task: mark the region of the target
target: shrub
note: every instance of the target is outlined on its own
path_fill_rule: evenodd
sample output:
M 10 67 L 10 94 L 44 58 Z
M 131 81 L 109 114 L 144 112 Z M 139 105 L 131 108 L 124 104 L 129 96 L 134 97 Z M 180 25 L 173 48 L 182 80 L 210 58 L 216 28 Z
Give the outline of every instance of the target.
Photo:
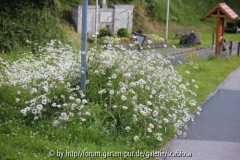
M 88 37 L 87 40 L 89 43 L 93 43 L 95 41 L 94 37 Z
M 122 37 L 128 37 L 126 38 L 130 37 L 129 33 L 127 28 L 120 28 L 117 32 L 117 36 Z
M 99 32 L 98 38 L 99 36 L 99 38 L 109 36 L 113 36 L 113 34 L 111 30 L 106 28 L 102 28 Z

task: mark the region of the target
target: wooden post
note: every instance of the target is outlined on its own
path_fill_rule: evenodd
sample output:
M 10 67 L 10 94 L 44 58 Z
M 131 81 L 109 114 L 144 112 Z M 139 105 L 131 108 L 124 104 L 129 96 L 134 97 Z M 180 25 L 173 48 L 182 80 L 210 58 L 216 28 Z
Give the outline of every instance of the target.
M 232 53 L 232 47 L 233 43 L 234 42 L 230 41 L 230 48 L 229 46 L 230 53 L 230 57 Z
M 220 35 L 220 17 L 217 17 L 217 24 L 216 28 L 217 26 L 216 31 L 216 40 L 215 55 L 215 59 L 217 59 L 219 50 Z M 217 10 L 217 15 L 220 16 L 220 9 Z
M 222 18 L 222 30 L 223 28 L 222 33 L 223 38 L 224 37 L 225 29 L 224 22 L 225 24 L 225 18 Z
M 229 20 L 233 20 L 237 18 L 239 16 L 225 3 L 220 3 L 213 8 L 206 14 L 202 17 L 205 18 L 211 17 L 215 17 L 217 18 L 216 35 L 216 40 L 215 55 L 215 59 L 217 59 L 218 58 L 219 50 L 221 51 L 222 48 L 219 48 L 221 41 L 221 44 L 223 44 L 224 36 L 224 23 L 225 19 L 223 18 L 228 18 Z

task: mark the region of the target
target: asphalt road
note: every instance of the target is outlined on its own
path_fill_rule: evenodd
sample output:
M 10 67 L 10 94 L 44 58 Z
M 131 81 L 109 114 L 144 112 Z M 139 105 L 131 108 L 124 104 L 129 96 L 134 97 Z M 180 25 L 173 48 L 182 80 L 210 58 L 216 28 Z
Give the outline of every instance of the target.
M 179 52 L 177 52 L 178 54 L 175 53 L 175 54 L 172 55 L 176 58 L 174 59 L 168 59 L 170 60 L 172 65 L 176 65 L 179 64 L 179 61 L 184 62 L 184 59 L 186 55 L 183 53 L 181 52 L 185 52 L 183 51 L 188 49 L 186 47 L 185 49 L 181 49 L 181 51 L 179 48 Z M 215 54 L 215 45 L 212 50 L 212 48 L 208 48 L 196 50 L 198 55 L 199 55 L 198 58 L 203 58 L 209 56 L 211 54 Z M 236 55 L 237 54 L 238 44 L 236 43 L 233 44 L 232 55 Z M 179 53 L 180 52 L 182 53 Z

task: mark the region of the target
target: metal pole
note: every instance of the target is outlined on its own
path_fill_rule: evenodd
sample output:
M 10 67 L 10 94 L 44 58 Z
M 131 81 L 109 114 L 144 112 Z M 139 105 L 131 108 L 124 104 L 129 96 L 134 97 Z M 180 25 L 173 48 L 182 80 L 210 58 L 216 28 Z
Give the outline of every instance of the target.
M 168 40 L 168 29 L 169 15 L 169 8 L 170 0 L 168 0 L 167 3 L 167 11 L 166 24 L 166 43 Z
M 238 46 L 237 57 L 239 57 L 240 47 L 240 42 L 238 42 Z
M 232 53 L 232 46 L 233 44 L 231 40 L 230 42 L 230 48 L 229 46 L 230 53 L 230 57 Z
M 95 45 L 97 48 L 97 29 L 98 15 L 98 0 L 96 0 L 96 4 L 95 17 Z
M 87 63 L 86 61 L 87 57 L 87 20 L 88 4 L 88 0 L 83 0 L 82 9 L 82 35 L 81 52 L 81 89 L 84 93 L 85 92 L 86 86 L 86 79 Z
M 214 40 L 214 31 L 212 34 L 212 48 L 213 50 Z

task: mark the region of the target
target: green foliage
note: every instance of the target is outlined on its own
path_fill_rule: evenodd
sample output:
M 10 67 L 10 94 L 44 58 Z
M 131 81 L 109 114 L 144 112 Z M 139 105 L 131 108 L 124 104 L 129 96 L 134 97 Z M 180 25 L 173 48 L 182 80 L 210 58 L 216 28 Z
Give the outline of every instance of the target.
M 92 43 L 94 43 L 94 39 L 95 41 L 94 37 L 88 37 L 87 40 L 87 42 Z
M 109 43 L 105 45 L 99 51 L 92 47 L 88 53 L 88 57 L 87 86 L 84 95 L 79 85 L 82 71 L 79 68 L 81 61 L 81 56 L 68 45 L 63 45 L 57 41 L 51 41 L 45 48 L 39 47 L 39 54 L 26 56 L 13 62 L 4 63 L 5 60 L 0 59 L 3 63 L 0 63 L 1 80 L 0 93 L 0 105 L 1 109 L 0 116 L 0 131 L 6 139 L 1 139 L 1 148 L 5 143 L 9 146 L 0 153 L 4 154 L 4 159 L 9 155 L 14 155 L 11 148 L 28 156 L 32 156 L 34 151 L 39 159 L 45 157 L 47 150 L 43 149 L 38 149 L 43 147 L 42 141 L 47 141 L 47 147 L 52 149 L 63 148 L 61 145 L 81 147 L 83 143 L 85 147 L 92 143 L 99 148 L 103 146 L 109 146 L 106 148 L 117 150 L 120 146 L 121 150 L 127 150 L 134 151 L 139 149 L 150 150 L 157 148 L 174 135 L 179 126 L 172 126 L 176 119 L 172 119 L 167 115 L 175 113 L 174 108 L 174 104 L 186 100 L 186 104 L 182 104 L 186 109 L 191 105 L 195 105 L 195 101 L 191 102 L 183 96 L 177 97 L 174 91 L 170 91 L 166 94 L 165 89 L 169 87 L 182 89 L 182 95 L 189 92 L 185 89 L 185 85 L 179 85 L 182 83 L 181 76 L 176 74 L 173 67 L 164 69 L 157 66 L 168 65 L 167 61 L 162 60 L 162 56 L 145 52 L 125 50 L 117 44 L 113 49 L 113 45 Z M 30 135 L 39 145 L 32 145 L 35 143 L 25 141 Z M 30 147 L 25 150 L 19 148 L 25 143 Z M 16 140 L 9 144 L 15 134 L 21 141 Z M 177 117 L 182 117 L 188 113 L 184 112 L 178 113 Z M 52 142 L 56 142 L 57 147 L 53 147 Z M 160 107 L 163 103 L 165 107 L 160 108 Z M 170 94 L 172 97 L 167 101 Z M 15 124 L 8 123 L 10 120 Z M 93 151 L 92 147 L 88 151 Z M 161 73 L 165 75 L 160 77 Z M 17 81 L 15 76 L 11 75 L 17 75 Z
M 102 37 L 98 39 L 98 41 L 100 45 L 103 45 L 107 43 L 112 44 L 119 44 L 120 39 L 118 37 L 114 36 L 108 37 L 110 36 L 105 36 L 107 37 Z
M 214 54 L 210 54 L 207 58 L 207 61 L 213 61 L 215 58 Z
M 186 23 L 192 23 L 197 21 L 202 20 L 202 16 L 219 3 L 224 2 L 228 4 L 231 8 L 240 8 L 240 3 L 238 3 L 234 0 L 208 0 L 202 1 L 194 0 L 188 1 L 190 0 L 174 0 L 172 3 L 170 0 L 170 21 L 175 21 L 173 22 L 181 23 L 186 25 Z M 146 9 L 149 16 L 155 20 L 166 21 L 166 16 L 167 0 L 145 0 L 139 3 L 143 4 L 146 5 Z M 204 21 L 211 22 L 213 22 L 213 19 L 204 19 Z M 140 0 L 135 0 L 132 2 L 137 2 L 138 4 Z
M 184 81 L 188 81 L 191 83 L 192 79 L 196 79 L 196 84 L 199 88 L 196 92 L 197 95 L 196 100 L 199 103 L 206 100 L 207 96 L 211 93 L 214 92 L 218 85 L 222 83 L 227 77 L 231 72 L 240 67 L 240 59 L 235 56 L 233 56 L 227 60 L 219 57 L 218 60 L 210 60 L 209 62 L 209 59 L 214 59 L 214 54 L 212 54 L 209 57 L 184 64 L 178 65 L 173 68 L 178 71 L 178 73 L 182 76 Z M 190 75 L 186 72 L 186 71 L 190 71 Z M 193 107 L 192 111 L 196 110 Z
M 30 47 L 31 51 L 34 52 L 37 50 L 36 45 L 44 45 L 52 39 L 56 39 L 64 41 L 66 37 L 62 27 L 60 24 L 60 20 L 57 17 L 57 10 L 52 15 L 49 10 L 48 5 L 44 4 L 39 5 L 32 3 L 28 2 L 22 3 L 5 3 L 4 9 L 0 8 L 0 24 L 1 28 L 0 33 L 0 53 L 14 51 L 26 46 Z M 26 42 L 28 39 L 29 43 Z
M 106 28 L 102 28 L 99 32 L 98 38 L 99 36 L 99 38 L 109 36 L 113 36 L 113 35 L 112 31 Z
M 119 41 L 123 42 L 128 41 L 131 39 L 127 37 L 123 37 L 119 39 L 121 40 Z
M 127 28 L 120 28 L 117 32 L 117 36 L 122 37 L 126 37 L 126 38 L 130 37 L 129 33 Z
M 76 5 L 81 5 L 82 4 L 82 0 L 59 0 L 61 4 L 66 6 L 69 5 L 69 6 Z M 95 4 L 96 2 L 96 0 L 88 0 L 88 4 L 91 5 Z M 99 4 L 100 2 L 100 0 L 99 0 Z
M 124 52 L 119 49 L 118 56 L 111 50 L 97 52 L 93 48 L 89 53 L 91 57 L 89 60 L 88 77 L 89 82 L 87 86 L 86 97 L 90 100 L 81 111 L 75 109 L 71 109 L 75 116 L 71 117 L 69 121 L 61 121 L 57 126 L 53 126 L 53 122 L 59 118 L 61 112 L 67 112 L 75 101 L 70 101 L 69 97 L 78 93 L 77 86 L 80 80 L 80 72 L 78 68 L 80 60 L 79 54 L 72 55 L 72 49 L 61 46 L 57 47 L 56 50 L 49 46 L 56 46 L 53 43 L 48 45 L 50 48 L 41 48 L 42 52 L 41 57 L 34 55 L 25 56 L 19 53 L 20 56 L 17 62 L 11 62 L 13 55 L 2 54 L 3 62 L 7 60 L 10 63 L 0 63 L 0 67 L 1 75 L 6 76 L 6 67 L 12 74 L 6 79 L 1 79 L 0 94 L 0 142 L 0 151 L 1 159 L 59 159 L 55 154 L 54 158 L 49 156 L 49 151 L 79 151 L 96 152 L 116 151 L 120 152 L 150 151 L 157 148 L 161 148 L 169 139 L 173 137 L 176 131 L 172 122 L 166 123 L 161 121 L 161 126 L 152 128 L 153 132 L 159 130 L 163 133 L 162 137 L 163 141 L 157 142 L 145 136 L 143 131 L 147 129 L 147 121 L 152 120 L 132 110 L 135 103 L 144 104 L 152 95 L 151 102 L 158 104 L 155 108 L 163 103 L 166 104 L 161 108 L 159 119 L 170 114 L 169 111 L 174 106 L 172 102 L 165 102 L 165 98 L 159 102 L 158 98 L 159 94 L 153 94 L 152 90 L 156 86 L 160 86 L 153 83 L 147 83 L 151 89 L 139 86 L 133 87 L 131 93 L 129 88 L 125 93 L 128 97 L 125 102 L 121 100 L 122 90 L 119 85 L 126 83 L 130 86 L 139 80 L 148 79 L 148 77 L 154 75 L 155 69 L 146 71 L 145 67 L 133 70 L 134 67 L 144 65 L 143 61 L 150 64 L 151 68 L 165 63 L 155 63 L 157 58 L 148 60 L 143 57 L 153 57 L 153 54 L 147 54 L 143 52 L 133 57 L 138 59 L 129 66 L 131 59 L 130 54 L 135 54 L 136 51 L 130 52 Z M 196 92 L 196 96 L 191 94 L 191 92 L 186 92 L 187 97 L 197 99 L 198 103 L 206 98 L 227 76 L 231 72 L 240 66 L 239 59 L 234 55 L 228 60 L 220 59 L 217 61 L 209 61 L 203 59 L 174 67 L 178 72 L 175 71 L 172 73 L 181 75 L 181 83 L 189 82 L 188 91 L 192 91 Z M 61 73 L 57 71 L 53 78 L 48 78 L 49 86 L 49 93 L 44 92 L 42 86 L 36 85 L 41 83 L 47 79 L 35 76 L 36 83 L 29 81 L 27 90 L 22 88 L 22 83 L 17 83 L 16 86 L 4 82 L 11 80 L 9 78 L 16 73 L 15 69 L 20 70 L 26 70 L 26 74 L 31 73 L 27 64 L 32 67 L 36 67 L 33 72 L 43 71 L 41 75 L 46 74 L 51 76 L 54 74 L 49 74 L 48 69 L 60 68 L 72 64 L 68 67 L 67 72 L 62 68 Z M 24 103 L 40 95 L 44 94 L 48 96 L 49 102 L 44 108 L 43 114 L 37 120 L 33 120 L 33 115 L 29 112 L 25 117 L 18 111 L 22 108 L 31 105 Z M 169 87 L 169 82 L 177 82 L 174 78 L 170 79 L 166 74 L 174 69 L 171 66 L 171 70 L 167 68 L 163 69 L 165 78 L 158 81 L 164 83 L 158 90 Z M 91 110 L 91 115 L 86 121 L 82 121 L 78 114 L 80 112 L 84 113 L 84 110 Z M 66 75 L 65 77 L 70 85 L 61 82 L 56 79 L 58 73 Z M 50 105 L 54 102 L 60 104 L 65 103 L 70 104 L 65 107 L 55 108 Z M 110 68 L 104 64 L 110 62 L 109 59 L 114 61 L 118 62 Z M 133 119 L 133 114 L 138 116 L 138 122 L 127 123 Z M 123 131 L 126 125 L 131 125 L 131 132 Z M 38 92 L 31 94 L 32 87 L 38 87 Z M 144 75 L 141 75 L 135 71 L 140 69 L 144 69 Z M 158 80 L 161 73 L 152 78 L 152 82 Z M 133 138 L 134 135 L 138 135 L 140 139 L 136 143 Z M 197 108 L 193 105 L 188 112 L 192 112 Z M 39 69 L 37 61 L 42 62 L 41 69 Z M 119 69 L 120 64 L 125 66 L 125 70 Z M 114 94 L 110 95 L 109 90 L 115 90 Z M 122 109 L 123 105 L 127 106 L 128 110 Z M 65 65 L 58 65 L 63 64 L 60 59 L 66 62 Z M 38 97 L 37 104 L 42 101 Z M 107 159 L 116 159 L 116 157 L 110 157 Z M 140 157 L 134 157 L 131 159 L 140 159 Z M 112 73 L 117 74 L 114 79 Z M 137 102 L 133 98 L 136 94 Z M 152 135 L 152 133 L 145 132 L 145 134 Z M 194 88 L 196 83 L 199 89 Z M 134 75 L 127 76 L 130 72 Z M 144 108 L 152 106 L 144 105 Z M 16 102 L 17 97 L 20 101 Z M 116 104 L 117 108 L 112 107 Z M 20 89 L 21 93 L 17 93 Z M 63 94 L 65 98 L 61 98 Z M 194 83 L 192 79 L 196 80 Z

